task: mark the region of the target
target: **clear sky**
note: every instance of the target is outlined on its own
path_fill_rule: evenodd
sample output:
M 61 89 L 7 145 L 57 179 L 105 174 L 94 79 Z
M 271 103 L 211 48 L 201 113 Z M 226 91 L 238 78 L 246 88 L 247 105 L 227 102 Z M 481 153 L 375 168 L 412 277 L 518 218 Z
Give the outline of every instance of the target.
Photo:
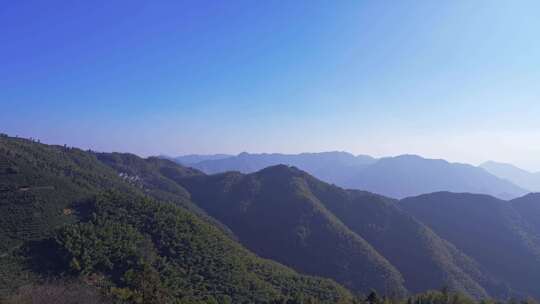
M 540 1 L 477 0 L 451 1 L 152 1 L 0 1 L 0 131 L 13 135 L 39 138 L 43 141 L 105 151 L 130 151 L 141 155 L 198 153 L 285 152 L 343 150 L 358 154 L 381 156 L 409 153 L 476 164 L 489 159 L 510 162 L 532 170 L 540 170 Z

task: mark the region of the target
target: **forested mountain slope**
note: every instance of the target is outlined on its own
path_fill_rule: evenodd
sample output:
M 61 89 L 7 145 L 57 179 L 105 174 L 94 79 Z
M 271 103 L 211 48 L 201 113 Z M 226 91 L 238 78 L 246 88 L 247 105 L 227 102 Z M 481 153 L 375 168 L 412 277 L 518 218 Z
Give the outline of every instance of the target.
M 267 168 L 253 174 L 229 173 L 183 179 L 181 183 L 192 195 L 193 201 L 198 204 L 211 215 L 229 227 L 238 236 L 240 241 L 259 255 L 276 260 L 303 272 L 332 278 L 350 288 L 364 292 L 372 288 L 392 294 L 402 294 L 405 290 L 402 284 L 402 277 L 396 269 L 361 237 L 353 232 L 329 211 L 309 190 L 305 182 L 300 176 L 304 172 L 281 165 Z
M 112 297 L 135 303 L 150 295 L 167 303 L 177 300 L 185 301 L 198 300 L 228 302 L 267 303 L 274 300 L 300 297 L 311 298 L 330 303 L 353 301 L 348 291 L 330 280 L 303 276 L 281 265 L 255 256 L 213 225 L 194 213 L 180 207 L 172 201 L 155 201 L 143 193 L 153 191 L 150 183 L 142 187 L 123 178 L 115 171 L 98 160 L 95 154 L 71 148 L 44 145 L 27 140 L 1 136 L 0 141 L 0 235 L 1 239 L 0 266 L 0 294 L 9 293 L 19 286 L 52 278 L 78 278 L 90 284 L 95 284 Z M 170 174 L 181 174 L 173 169 Z
M 337 245 L 337 237 L 327 235 L 325 239 L 317 238 L 317 242 L 310 241 L 318 236 L 316 227 L 321 226 L 320 220 L 315 220 L 311 217 L 314 209 L 331 215 L 325 221 L 339 223 L 339 227 L 345 227 L 360 239 L 368 243 L 378 255 L 383 257 L 404 277 L 404 287 L 413 292 L 445 286 L 479 297 L 484 297 L 488 295 L 506 296 L 511 292 L 489 275 L 472 259 L 400 208 L 397 201 L 367 192 L 348 190 L 327 184 L 296 168 L 279 165 L 251 174 L 229 173 L 182 179 L 181 184 L 192 193 L 194 201 L 209 213 L 230 227 L 244 244 L 259 254 L 272 258 L 309 273 L 323 271 L 325 263 L 333 263 L 332 259 L 343 260 L 337 253 L 321 256 L 313 255 L 329 250 L 317 243 Z M 338 273 L 326 273 L 320 275 L 329 276 L 353 288 L 359 288 L 344 280 Z M 354 254 L 350 252 L 346 255 L 351 258 Z M 322 222 L 324 227 L 331 226 Z M 260 235 L 266 236 L 261 240 Z
M 516 291 L 525 294 L 540 296 L 540 289 L 537 283 L 540 279 L 540 244 L 539 235 L 515 205 L 521 205 L 518 201 L 513 203 L 501 200 L 485 195 L 461 194 L 442 192 L 404 199 L 400 202 L 400 206 L 427 225 L 439 235 L 449 241 L 466 254 L 475 260 L 488 272 Z
M 367 252 L 374 252 L 388 262 L 404 280 L 402 286 L 413 292 L 444 286 L 465 292 L 476 297 L 494 296 L 502 298 L 518 295 L 510 286 L 505 276 L 493 274 L 490 269 L 465 252 L 448 239 L 435 232 L 431 228 L 402 208 L 398 201 L 366 192 L 342 189 L 319 181 L 303 171 L 285 166 L 273 166 L 252 174 L 230 173 L 212 175 L 170 176 L 175 181 L 188 191 L 196 204 L 232 230 L 243 244 L 259 254 L 282 262 L 300 271 L 329 276 L 353 288 L 363 290 L 361 286 L 343 278 L 336 267 L 328 267 L 335 272 L 323 272 L 333 260 L 353 259 L 354 255 L 350 253 L 345 257 L 336 254 L 316 255 L 322 252 L 334 253 L 325 244 L 340 244 L 340 237 L 326 235 L 327 239 L 322 243 L 309 241 L 320 231 L 317 227 L 341 227 L 336 231 L 348 231 L 372 248 Z M 324 220 L 314 220 L 313 214 L 324 214 Z M 521 295 L 530 293 L 526 290 Z
M 540 193 L 532 193 L 527 195 L 520 198 L 515 199 L 511 201 L 512 205 L 517 212 L 526 220 L 529 226 L 533 229 L 536 234 L 540 236 Z
M 282 262 L 300 271 L 331 277 L 354 289 L 365 290 L 362 285 L 347 279 L 343 274 L 351 276 L 351 271 L 340 272 L 340 267 L 330 267 L 332 260 L 354 259 L 352 247 L 343 247 L 350 252 L 345 256 L 338 255 L 344 250 L 337 251 L 325 247 L 329 242 L 335 246 L 343 242 L 339 235 L 354 235 L 356 240 L 371 247 L 367 252 L 386 260 L 383 265 L 390 265 L 391 273 L 398 273 L 403 280 L 402 286 L 412 292 L 445 286 L 465 292 L 476 297 L 493 296 L 503 298 L 532 294 L 537 289 L 513 282 L 510 273 L 492 271 L 493 265 L 487 264 L 479 257 L 462 249 L 459 243 L 432 228 L 429 221 L 417 216 L 398 201 L 362 191 L 346 190 L 319 181 L 303 171 L 285 166 L 273 166 L 252 174 L 230 173 L 210 175 L 169 176 L 191 194 L 191 198 L 199 207 L 231 229 L 243 244 L 259 254 Z M 320 228 L 334 227 L 332 234 L 321 234 Z M 388 291 L 389 284 L 377 285 L 373 281 L 368 283 Z M 326 236 L 323 243 L 311 241 L 320 235 Z M 371 268 L 364 266 L 351 270 L 365 272 Z M 482 250 L 482 243 L 478 242 L 474 253 Z M 528 232 L 519 234 L 532 238 L 529 225 Z M 476 196 L 470 195 L 470 203 L 474 204 Z M 330 254 L 319 255 L 322 251 Z
M 366 239 L 379 252 L 384 256 L 401 272 L 405 279 L 405 285 L 410 291 L 415 292 L 447 286 L 453 290 L 459 290 L 478 297 L 484 297 L 488 294 L 502 296 L 501 290 L 495 280 L 484 273 L 477 263 L 463 253 L 399 207 L 398 201 L 368 192 L 353 190 L 344 190 L 338 187 L 326 184 L 306 174 L 303 177 L 312 192 L 322 203 L 351 229 Z

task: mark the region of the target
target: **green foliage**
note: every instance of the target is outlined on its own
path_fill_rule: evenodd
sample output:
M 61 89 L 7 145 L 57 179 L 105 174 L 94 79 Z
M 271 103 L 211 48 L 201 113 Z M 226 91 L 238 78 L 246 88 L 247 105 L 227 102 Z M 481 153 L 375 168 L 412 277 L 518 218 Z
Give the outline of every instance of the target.
M 445 291 L 428 291 L 409 298 L 407 302 L 409 304 L 475 304 L 476 302 L 472 299 L 460 293 L 449 293 Z
M 6 216 L 0 216 L 0 255 L 15 249 L 27 240 L 37 240 L 50 236 L 57 227 L 75 220 L 74 216 L 65 215 L 64 210 L 76 202 L 84 200 L 96 193 L 105 189 L 116 189 L 120 191 L 126 190 L 130 187 L 117 178 L 117 173 L 110 168 L 100 163 L 94 155 L 75 149 L 43 145 L 24 139 L 17 139 L 6 137 L 0 137 L 0 214 Z
M 115 296 L 135 302 L 148 302 L 147 298 L 160 299 L 165 303 L 178 299 L 201 301 L 210 296 L 227 302 L 227 296 L 235 303 L 266 303 L 280 297 L 300 294 L 313 297 L 324 302 L 352 299 L 349 293 L 331 281 L 301 276 L 278 264 L 261 260 L 238 245 L 215 228 L 187 212 L 173 205 L 163 204 L 146 198 L 127 196 L 116 193 L 107 193 L 92 202 L 92 221 L 64 227 L 57 237 L 65 263 L 71 266 L 70 270 L 82 275 L 101 273 L 107 275 L 116 287 L 111 293 Z
M 119 267 L 123 269 L 128 269 L 137 264 L 140 258 L 141 249 L 144 238 L 132 226 L 108 221 L 96 225 L 92 223 L 83 223 L 65 227 L 57 237 L 58 241 L 63 247 L 71 258 L 70 265 L 73 270 L 84 274 L 88 274 L 92 273 L 96 270 L 107 272 Z
M 49 282 L 38 285 L 27 285 L 18 289 L 18 290 L 11 295 L 3 299 L 0 297 L 0 303 L 5 304 L 107 304 L 112 303 L 111 300 L 103 296 L 99 291 L 99 290 L 82 282 L 69 282 L 59 281 L 57 282 Z
M 220 222 L 207 215 L 206 212 L 191 202 L 191 195 L 187 190 L 174 180 L 189 177 L 199 176 L 204 175 L 197 170 L 180 166 L 171 161 L 154 157 L 143 159 L 133 154 L 121 153 L 98 153 L 96 155 L 99 161 L 117 171 L 120 177 L 128 183 L 140 189 L 146 194 L 161 201 L 169 202 L 182 207 L 196 214 L 213 225 L 218 227 L 224 232 L 235 238 L 234 234 L 224 225 Z
M 342 299 L 348 302 L 353 298 L 349 292 L 330 280 L 302 276 L 283 266 L 257 257 L 242 247 L 221 229 L 217 228 L 218 224 L 202 213 L 189 208 L 190 202 L 183 204 L 184 196 L 178 185 L 168 188 L 155 181 L 151 175 L 156 175 L 161 182 L 168 176 L 183 176 L 182 171 L 158 160 L 159 165 L 149 165 L 143 176 L 149 180 L 142 187 L 122 177 L 110 166 L 98 160 L 95 154 L 65 147 L 43 145 L 29 140 L 0 137 L 0 234 L 0 295 L 11 292 L 19 286 L 40 281 L 40 276 L 45 277 L 59 273 L 79 276 L 120 299 L 135 303 L 157 299 L 163 303 L 178 301 L 190 302 L 249 303 L 261 303 L 298 294 L 304 294 L 328 303 Z M 118 193 L 95 197 L 101 192 L 115 189 Z M 154 201 L 144 197 L 144 193 L 167 201 Z M 57 239 L 56 245 L 50 242 L 50 238 Z

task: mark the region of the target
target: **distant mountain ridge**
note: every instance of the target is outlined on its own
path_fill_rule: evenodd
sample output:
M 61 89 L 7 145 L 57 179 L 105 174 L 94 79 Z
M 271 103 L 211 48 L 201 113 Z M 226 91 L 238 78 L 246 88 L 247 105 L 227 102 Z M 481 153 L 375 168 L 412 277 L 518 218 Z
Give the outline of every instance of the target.
M 488 194 L 503 199 L 511 199 L 524 195 L 529 192 L 527 188 L 520 187 L 505 179 L 494 175 L 481 168 L 470 165 L 457 163 L 451 163 L 441 159 L 429 159 L 414 155 L 404 155 L 377 159 L 366 155 L 355 155 L 345 152 L 323 152 L 321 153 L 284 154 L 258 154 L 242 153 L 238 155 L 217 159 L 208 159 L 188 165 L 198 169 L 208 174 L 220 173 L 230 171 L 238 171 L 244 173 L 252 173 L 273 165 L 283 164 L 297 167 L 326 182 L 335 184 L 342 187 L 368 191 L 399 199 L 411 196 L 440 191 L 462 192 Z
M 176 162 L 183 165 L 190 165 L 209 160 L 219 160 L 231 157 L 234 155 L 224 154 L 188 154 L 190 155 L 186 155 L 175 157 L 167 157 L 167 158 Z
M 479 165 L 484 169 L 494 175 L 504 179 L 508 180 L 517 185 L 521 187 L 529 190 L 535 192 L 540 192 L 540 172 L 531 172 L 520 168 L 511 164 L 489 161 Z
M 528 191 L 515 185 L 510 182 L 497 177 L 480 168 L 467 164 L 453 163 L 440 159 L 428 159 L 413 155 L 402 155 L 402 156 L 382 158 L 372 165 L 362 170 L 344 186 L 351 188 L 361 189 L 397 198 L 402 198 L 440 191 L 475 193 L 487 194 L 504 199 L 510 199 L 525 195 Z
M 239 155 L 217 160 L 206 160 L 190 165 L 208 174 L 220 173 L 230 171 L 238 171 L 244 173 L 252 173 L 263 169 L 267 167 L 281 164 L 298 167 L 310 173 L 327 182 L 338 184 L 342 184 L 359 169 L 375 162 L 375 158 L 365 155 L 355 155 L 345 152 L 334 151 L 332 152 L 308 153 L 294 154 L 281 154 L 277 153 L 267 154 L 252 154 L 245 152 L 239 154 Z

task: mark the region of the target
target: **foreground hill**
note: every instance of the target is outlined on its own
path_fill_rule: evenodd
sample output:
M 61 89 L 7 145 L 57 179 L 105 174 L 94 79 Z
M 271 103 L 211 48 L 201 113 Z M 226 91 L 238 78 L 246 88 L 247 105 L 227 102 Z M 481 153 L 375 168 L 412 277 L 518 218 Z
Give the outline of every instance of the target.
M 452 163 L 442 160 L 428 159 L 413 155 L 406 155 L 376 159 L 366 156 L 356 156 L 343 152 L 329 152 L 325 153 L 306 153 L 295 155 L 271 154 L 253 154 L 243 153 L 237 156 L 219 159 L 210 159 L 189 165 L 209 174 L 231 171 L 239 171 L 243 173 L 252 173 L 272 165 L 283 164 L 295 166 L 326 182 L 333 183 L 341 187 L 364 190 L 399 199 L 411 196 L 440 191 L 463 192 L 487 194 L 504 199 L 512 199 L 526 194 L 528 191 L 506 180 L 491 174 L 481 168 L 464 164 Z
M 508 180 L 517 185 L 525 189 L 536 192 L 540 192 L 540 172 L 533 173 L 517 167 L 514 165 L 489 161 L 482 164 L 481 167 L 492 174 L 501 178 Z
M 139 157 L 133 154 L 125 153 L 94 153 L 99 161 L 115 170 L 120 177 L 126 182 L 141 190 L 146 194 L 161 201 L 169 202 L 182 207 L 196 214 L 211 224 L 218 227 L 223 231 L 233 238 L 235 238 L 232 232 L 225 226 L 206 214 L 207 213 L 191 201 L 191 194 L 184 188 L 173 180 L 175 179 L 203 175 L 200 171 L 191 168 L 180 166 L 169 160 L 152 157 L 145 159 Z
M 518 292 L 540 297 L 540 290 L 537 283 L 540 279 L 540 245 L 539 234 L 528 221 L 527 215 L 538 223 L 537 219 L 533 217 L 533 210 L 538 213 L 538 209 L 530 209 L 536 207 L 526 198 L 510 202 L 500 200 L 486 195 L 460 194 L 442 192 L 404 199 L 399 205 L 427 225 L 439 235 L 453 244 L 459 249 L 479 263 L 486 271 L 505 283 L 511 288 Z
M 98 286 L 110 296 L 130 302 L 149 302 L 148 295 L 158 303 L 168 303 L 174 300 L 203 300 L 208 302 L 267 303 L 275 300 L 300 297 L 331 303 L 352 301 L 351 293 L 330 280 L 303 276 L 284 266 L 255 256 L 207 220 L 175 203 L 185 201 L 186 197 L 179 192 L 177 200 L 174 191 L 168 194 L 168 201 L 158 201 L 143 193 L 153 193 L 151 184 L 139 185 L 132 176 L 127 178 L 98 160 L 96 155 L 76 149 L 43 145 L 27 140 L 1 136 L 0 141 L 0 276 L 0 294 L 6 294 L 20 286 L 50 278 L 81 279 L 88 284 Z

